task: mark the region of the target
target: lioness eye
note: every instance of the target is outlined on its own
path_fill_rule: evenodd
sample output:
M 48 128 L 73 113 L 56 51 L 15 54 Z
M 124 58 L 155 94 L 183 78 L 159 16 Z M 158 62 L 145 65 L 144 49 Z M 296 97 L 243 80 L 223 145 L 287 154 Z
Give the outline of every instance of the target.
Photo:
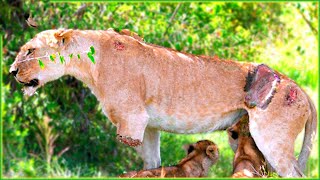
M 33 53 L 35 49 L 36 48 L 30 48 L 32 49 L 28 49 L 27 55 L 29 55 Z

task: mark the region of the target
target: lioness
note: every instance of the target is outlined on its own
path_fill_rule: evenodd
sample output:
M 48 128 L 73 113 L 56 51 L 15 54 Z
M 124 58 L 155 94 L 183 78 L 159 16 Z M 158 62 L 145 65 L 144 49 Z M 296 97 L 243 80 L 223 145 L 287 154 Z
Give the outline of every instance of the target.
M 217 162 L 219 155 L 218 148 L 214 142 L 207 140 L 201 140 L 194 144 L 189 145 L 187 149 L 188 149 L 188 153 L 186 157 L 180 161 L 177 165 L 168 167 L 162 167 L 154 169 L 144 170 L 138 171 L 133 171 L 120 176 L 121 177 L 179 177 L 204 177 L 208 175 L 208 171 L 211 166 Z
M 236 123 L 227 129 L 229 141 L 230 144 L 236 144 L 236 146 L 231 146 L 235 148 L 235 156 L 233 162 L 233 173 L 232 177 L 260 177 L 265 174 L 266 169 L 267 169 L 264 157 L 257 147 L 249 131 L 249 116 L 246 114 Z
M 143 159 L 145 164 L 144 168 L 154 168 L 160 166 L 160 130 L 175 133 L 202 133 L 226 129 L 245 113 L 249 113 L 250 121 L 250 132 L 257 146 L 280 176 L 302 176 L 312 145 L 312 137 L 316 132 L 317 116 L 315 108 L 307 94 L 294 82 L 282 74 L 275 72 L 267 66 L 233 61 L 215 59 L 183 53 L 171 49 L 149 44 L 127 35 L 122 35 L 112 30 L 65 30 L 61 29 L 44 31 L 38 34 L 22 47 L 10 69 L 17 80 L 25 85 L 24 91 L 25 95 L 31 95 L 41 86 L 64 75 L 71 75 L 87 84 L 99 101 L 105 114 L 117 128 L 117 138 L 122 142 L 131 146 L 136 146 Z M 294 142 L 298 134 L 304 127 L 306 134 L 298 162 L 294 155 Z M 85 55 L 92 45 L 95 49 L 95 63 L 91 62 L 91 58 Z M 56 59 L 49 57 L 53 54 L 65 58 L 62 64 Z M 41 68 L 38 62 L 39 57 L 43 60 Z M 78 59 L 76 55 L 71 54 L 79 54 Z

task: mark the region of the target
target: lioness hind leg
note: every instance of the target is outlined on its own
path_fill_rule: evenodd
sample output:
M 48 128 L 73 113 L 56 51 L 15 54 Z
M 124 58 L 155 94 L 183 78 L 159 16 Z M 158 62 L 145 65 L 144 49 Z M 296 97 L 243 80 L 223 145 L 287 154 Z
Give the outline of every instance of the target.
M 294 144 L 297 136 L 303 129 L 310 114 L 308 100 L 304 92 L 294 84 L 283 80 L 279 86 L 277 91 L 268 106 L 264 109 L 257 107 L 248 110 L 249 116 L 249 124 L 250 132 L 258 148 L 262 152 L 266 159 L 280 176 L 289 177 L 301 177 L 303 174 L 294 155 Z M 294 91 L 294 96 L 291 96 L 292 88 Z
M 259 149 L 263 154 L 265 158 L 281 177 L 300 177 L 304 176 L 300 169 L 297 161 L 294 155 L 294 140 L 287 136 L 287 134 L 281 134 L 281 130 L 273 129 L 269 129 L 273 126 L 265 127 L 261 128 L 254 120 L 250 120 L 250 131 L 253 138 L 256 144 Z

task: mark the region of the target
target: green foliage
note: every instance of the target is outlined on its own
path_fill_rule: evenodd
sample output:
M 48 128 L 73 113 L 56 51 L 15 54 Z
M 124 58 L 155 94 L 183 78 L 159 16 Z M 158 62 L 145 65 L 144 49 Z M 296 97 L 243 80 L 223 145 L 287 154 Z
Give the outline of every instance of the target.
M 73 3 L 51 3 L 47 1 L 18 1 L 14 2 L 1 2 L 0 21 L 1 32 L 5 32 L 4 45 L 3 79 L 2 90 L 4 97 L 2 102 L 3 128 L 4 175 L 8 177 L 31 176 L 65 177 L 116 176 L 124 172 L 142 168 L 142 161 L 133 149 L 116 141 L 116 129 L 104 115 L 96 99 L 85 85 L 74 78 L 67 76 L 46 85 L 38 90 L 38 94 L 28 98 L 23 97 L 21 90 L 22 85 L 17 83 L 13 77 L 9 75 L 9 67 L 14 60 L 20 47 L 42 30 L 57 28 L 92 29 L 103 30 L 109 28 L 120 29 L 129 29 L 138 33 L 147 42 L 195 54 L 201 54 L 242 61 L 262 62 L 289 76 L 305 89 L 316 99 L 318 83 L 317 49 L 318 5 L 312 2 L 298 3 L 225 3 L 221 2 L 199 3 L 97 3 L 81 4 L 77 2 Z M 218 164 L 212 167 L 209 174 L 214 177 L 228 177 L 232 172 L 232 163 L 233 153 L 227 142 L 226 132 L 215 132 L 207 135 L 175 135 L 167 133 L 162 133 L 161 151 L 162 155 L 162 165 L 173 165 L 186 155 L 181 146 L 203 139 L 211 139 L 219 145 L 220 157 Z M 306 174 L 312 177 L 318 177 L 318 154 L 316 148 L 312 153 Z M 24 20 L 30 13 L 39 26 L 35 29 L 28 26 Z M 92 46 L 86 56 L 95 64 L 94 58 L 95 50 Z M 45 117 L 49 117 L 51 121 L 43 128 Z M 59 54 L 60 63 L 65 63 L 64 57 Z M 56 55 L 50 55 L 49 60 L 55 61 Z M 59 134 L 54 141 L 50 141 L 50 135 L 54 137 Z M 77 54 L 77 60 L 82 58 Z M 302 138 L 296 140 L 301 142 Z

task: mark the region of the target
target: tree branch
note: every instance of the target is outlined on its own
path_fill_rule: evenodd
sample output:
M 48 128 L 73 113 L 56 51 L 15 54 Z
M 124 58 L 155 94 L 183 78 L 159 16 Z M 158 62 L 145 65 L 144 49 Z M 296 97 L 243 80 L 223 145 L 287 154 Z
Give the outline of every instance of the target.
M 314 34 L 316 37 L 318 34 L 318 30 L 314 27 L 313 27 L 312 23 L 308 20 L 303 12 L 297 7 L 297 8 L 299 12 L 302 16 L 305 22 L 307 23 L 311 30 Z
M 87 8 L 87 4 L 82 4 L 78 10 L 73 14 L 77 16 L 77 18 L 78 18 L 82 17 L 84 13 L 86 8 Z
M 170 28 L 175 17 L 178 11 L 181 6 L 182 3 L 179 3 L 175 9 L 169 21 L 168 26 L 166 29 L 165 34 L 164 32 L 164 36 L 168 33 L 168 29 Z

